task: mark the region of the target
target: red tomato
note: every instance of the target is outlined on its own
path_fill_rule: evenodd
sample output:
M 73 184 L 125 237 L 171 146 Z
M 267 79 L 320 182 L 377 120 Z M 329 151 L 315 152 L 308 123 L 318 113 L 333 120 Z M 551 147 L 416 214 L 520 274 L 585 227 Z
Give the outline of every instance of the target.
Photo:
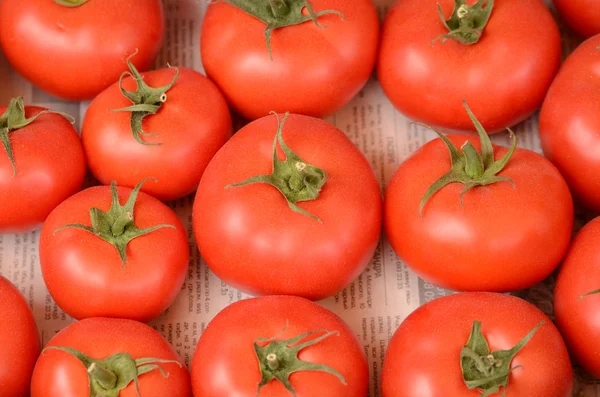
M 137 49 L 136 66 L 144 71 L 151 67 L 162 45 L 165 29 L 163 8 L 161 0 L 89 0 L 76 8 L 58 4 L 56 0 L 1 0 L 0 5 L 0 44 L 7 58 L 17 71 L 39 88 L 57 97 L 72 100 L 91 99 L 117 80 L 126 67 L 125 59 Z M 67 0 L 73 3 L 83 3 L 79 0 Z
M 558 10 L 561 16 L 575 32 L 584 37 L 590 37 L 600 33 L 600 8 L 596 0 L 552 0 Z
M 180 291 L 188 269 L 189 252 L 186 231 L 174 212 L 164 204 L 147 194 L 140 193 L 135 204 L 135 211 L 128 207 L 118 219 L 126 218 L 128 222 L 119 236 L 115 226 L 119 221 L 105 223 L 99 215 L 97 223 L 104 222 L 109 230 L 107 238 L 116 240 L 135 234 L 138 229 L 145 229 L 159 225 L 164 226 L 132 240 L 125 247 L 122 258 L 117 248 L 89 230 L 67 226 L 75 224 L 91 226 L 90 211 L 93 207 L 105 212 L 111 208 L 111 188 L 106 185 L 87 189 L 71 197 L 56 208 L 50 215 L 44 225 L 40 238 L 40 260 L 45 283 L 54 300 L 66 313 L 77 319 L 92 317 L 115 317 L 146 321 L 156 317 L 167 309 Z M 132 195 L 132 189 L 118 187 L 119 202 L 123 202 Z
M 195 396 L 210 397 L 234 396 L 239 397 L 300 397 L 365 397 L 368 391 L 368 369 L 365 355 L 352 330 L 338 316 L 316 304 L 300 297 L 284 296 L 269 296 L 236 302 L 223 310 L 213 319 L 199 340 L 191 368 L 193 392 Z
M 28 305 L 21 293 L 6 279 L 0 275 L 0 389 L 3 397 L 28 397 L 30 381 L 34 367 L 40 351 L 40 341 L 37 327 L 34 318 Z
M 119 387 L 107 389 L 112 392 L 128 385 L 114 395 L 120 397 L 191 397 L 189 375 L 173 348 L 159 333 L 144 324 L 124 319 L 90 318 L 70 325 L 54 336 L 46 346 L 35 367 L 31 387 L 31 397 L 90 397 L 90 378 L 100 379 L 94 376 L 100 367 L 117 375 Z M 139 395 L 136 391 L 135 385 L 124 365 L 119 370 L 99 361 L 120 353 L 128 353 L 131 357 L 120 357 L 120 363 L 131 364 L 130 358 L 137 359 L 151 358 L 150 363 L 145 365 L 138 363 Z M 74 349 L 96 362 L 96 371 L 89 370 L 91 362 L 86 365 L 71 353 L 51 347 L 57 347 Z M 149 369 L 152 364 L 156 364 L 158 368 Z M 163 377 L 158 367 L 166 372 Z M 105 375 L 109 380 L 110 375 Z
M 208 76 L 213 79 L 225 95 L 229 104 L 242 115 L 251 120 L 267 115 L 270 111 L 298 113 L 316 117 L 320 117 L 334 113 L 350 101 L 366 83 L 371 74 L 375 64 L 379 35 L 379 23 L 377 13 L 372 0 L 310 0 L 315 13 L 333 9 L 344 14 L 345 19 L 338 14 L 328 14 L 317 17 L 318 26 L 306 16 L 307 21 L 297 25 L 274 29 L 271 39 L 271 60 L 265 37 L 266 23 L 225 2 L 215 2 L 209 6 L 202 26 L 201 43 L 202 60 Z M 308 15 L 304 0 L 286 0 L 292 15 L 299 15 L 301 8 L 304 16 Z M 258 8 L 268 9 L 269 5 L 263 0 Z
M 79 137 L 70 122 L 61 115 L 48 113 L 41 115 L 27 126 L 10 131 L 8 135 L 14 161 L 14 169 L 5 147 L 0 144 L 0 233 L 22 232 L 31 230 L 40 226 L 52 210 L 65 199 L 81 189 L 84 180 L 86 169 L 85 158 Z M 17 98 L 11 101 L 12 112 L 19 113 L 21 117 L 31 119 L 46 109 L 36 107 L 25 107 L 24 114 L 22 99 Z M 0 130 L 6 127 L 1 119 L 9 107 L 0 106 Z
M 582 229 L 574 239 L 560 269 L 555 290 L 555 298 L 554 305 L 557 325 L 565 339 L 567 346 L 577 362 L 585 369 L 596 377 L 600 376 L 600 349 L 598 343 L 600 335 L 600 323 L 597 309 L 600 296 L 597 294 L 585 295 L 600 290 L 600 252 L 598 252 L 598 245 L 600 241 L 600 218 L 596 218 Z
M 150 177 L 157 178 L 158 182 L 144 185 L 142 190 L 164 201 L 173 200 L 188 195 L 196 190 L 203 172 L 212 157 L 231 135 L 231 120 L 226 102 L 215 85 L 201 74 L 189 69 L 182 69 L 173 87 L 166 92 L 167 98 L 156 115 L 149 115 L 143 119 L 143 130 L 156 136 L 137 136 L 143 143 L 136 140 L 131 126 L 132 112 L 114 112 L 133 104 L 119 91 L 119 83 L 114 84 L 98 96 L 91 104 L 87 111 L 82 130 L 82 139 L 90 169 L 97 179 L 108 185 L 113 179 L 121 186 L 134 187 L 140 180 Z M 161 87 L 170 84 L 177 72 L 173 69 L 162 69 L 144 74 L 142 83 L 152 87 Z M 132 77 L 123 80 L 124 89 L 135 92 L 136 85 Z
M 317 199 L 297 203 L 303 214 L 292 210 L 281 193 L 275 187 L 262 183 L 226 188 L 230 184 L 242 182 L 253 176 L 270 174 L 273 169 L 273 142 L 278 130 L 278 119 L 273 115 L 258 120 L 241 129 L 217 154 L 208 166 L 199 186 L 193 210 L 194 233 L 202 256 L 212 271 L 226 283 L 251 294 L 270 295 L 274 294 L 297 295 L 316 300 L 333 295 L 348 285 L 365 269 L 378 243 L 381 225 L 381 192 L 369 163 L 342 131 L 322 120 L 300 115 L 290 115 L 282 129 L 284 142 L 299 158 L 295 166 L 301 163 L 313 172 L 315 166 L 326 173 L 327 179 Z M 312 176 L 296 172 L 283 178 L 284 187 Z M 309 191 L 314 186 L 303 186 L 301 192 Z M 284 153 L 278 150 L 278 157 L 282 162 Z M 287 155 L 290 160 L 295 156 Z
M 541 0 L 495 0 L 489 21 L 477 43 L 467 46 L 452 39 L 431 41 L 449 32 L 440 19 L 437 4 L 441 6 L 446 19 L 452 14 L 454 0 L 405 0 L 397 2 L 387 15 L 384 23 L 377 72 L 381 84 L 388 97 L 399 110 L 412 119 L 436 126 L 455 130 L 474 131 L 473 126 L 461 107 L 461 100 L 467 100 L 488 132 L 493 133 L 524 120 L 539 107 L 558 69 L 561 57 L 561 40 L 555 21 Z M 467 4 L 474 4 L 475 0 L 470 0 Z
M 540 114 L 540 137 L 544 153 L 559 169 L 568 183 L 575 198 L 585 206 L 596 211 L 600 211 L 600 158 L 598 154 L 600 150 L 600 113 L 597 105 L 600 100 L 600 51 L 596 48 L 600 46 L 600 34 L 581 44 L 567 59 L 550 89 Z
M 550 397 L 572 397 L 573 375 L 567 350 L 557 329 L 541 311 L 529 303 L 516 297 L 491 293 L 462 293 L 433 300 L 415 311 L 401 324 L 391 340 L 387 350 L 382 373 L 382 397 L 437 397 L 441 396 L 464 397 L 478 397 L 482 395 L 482 389 L 469 390 L 464 382 L 461 367 L 461 349 L 467 345 L 475 321 L 481 322 L 481 331 L 491 352 L 511 349 L 528 336 L 530 337 L 510 362 L 505 359 L 496 364 L 500 367 L 491 374 L 501 375 L 502 361 L 510 373 L 507 385 L 500 388 L 509 397 L 539 396 Z M 484 363 L 489 361 L 489 357 L 482 357 Z M 499 392 L 490 395 L 500 396 Z
M 511 291 L 529 287 L 543 280 L 558 266 L 568 247 L 572 232 L 574 211 L 569 189 L 557 169 L 541 155 L 525 149 L 518 149 L 498 176 L 512 178 L 514 187 L 507 181 L 501 181 L 485 186 L 474 187 L 461 198 L 463 184 L 453 183 L 445 186 L 430 198 L 420 216 L 419 209 L 421 201 L 432 184 L 450 170 L 448 149 L 439 138 L 425 145 L 401 165 L 392 178 L 387 188 L 384 207 L 384 220 L 388 238 L 397 255 L 419 275 L 430 282 L 447 289 L 478 291 Z M 480 151 L 478 139 L 468 135 L 454 135 L 447 138 L 458 147 L 468 140 Z M 508 149 L 494 145 L 495 159 L 499 160 L 507 153 Z

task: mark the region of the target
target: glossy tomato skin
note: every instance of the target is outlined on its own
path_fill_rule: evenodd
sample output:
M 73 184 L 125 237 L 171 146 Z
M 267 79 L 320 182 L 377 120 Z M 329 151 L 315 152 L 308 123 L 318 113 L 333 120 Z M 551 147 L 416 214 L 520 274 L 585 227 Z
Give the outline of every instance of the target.
M 68 120 L 57 114 L 45 114 L 27 126 L 14 131 L 9 135 L 17 171 L 17 176 L 13 175 L 13 168 L 4 147 L 0 153 L 0 233 L 12 233 L 29 231 L 39 227 L 54 208 L 64 200 L 81 189 L 86 171 L 85 157 L 79 136 Z M 33 117 L 44 109 L 37 107 L 25 107 L 25 118 Z M 0 107 L 0 115 L 5 112 L 6 107 Z
M 561 16 L 575 32 L 584 37 L 590 37 L 600 33 L 600 8 L 595 0 L 552 0 L 558 10 Z
M 213 79 L 225 95 L 229 104 L 244 117 L 251 120 L 268 115 L 270 111 L 298 113 L 316 117 L 321 117 L 334 113 L 351 100 L 367 82 L 375 65 L 379 36 L 379 23 L 376 10 L 371 0 L 310 0 L 315 12 L 326 10 L 337 10 L 345 14 L 345 20 L 334 14 L 318 17 L 320 28 L 311 21 L 275 30 L 272 35 L 271 44 L 273 59 L 269 58 L 264 32 L 266 25 L 256 18 L 225 2 L 214 3 L 209 6 L 202 26 L 201 43 L 202 60 L 208 76 Z
M 597 249 L 600 238 L 600 218 L 596 218 L 585 226 L 574 239 L 560 269 L 555 290 L 554 306 L 557 324 L 574 359 L 585 369 L 596 377 L 600 376 L 600 351 L 597 346 L 600 335 L 599 318 L 597 308 L 599 295 L 595 294 L 580 298 L 585 294 L 600 289 L 600 254 Z
M 568 183 L 575 198 L 585 206 L 595 211 L 600 211 L 600 113 L 597 108 L 597 104 L 600 99 L 600 52 L 596 49 L 600 44 L 600 34 L 584 42 L 568 57 L 548 93 L 540 114 L 540 137 L 544 153 L 559 169 Z
M 92 317 L 108 317 L 127 318 L 146 322 L 158 316 L 168 308 L 180 291 L 188 269 L 189 249 L 185 230 L 174 212 L 164 204 L 149 195 L 140 192 L 134 211 L 134 220 L 137 227 L 141 229 L 162 224 L 172 225 L 176 228 L 162 228 L 132 240 L 127 247 L 127 262 L 123 264 L 116 248 L 88 231 L 74 228 L 67 228 L 55 233 L 57 229 L 69 224 L 81 224 L 91 226 L 89 211 L 94 207 L 107 212 L 111 204 L 110 186 L 97 186 L 85 190 L 71 197 L 55 209 L 45 223 L 40 236 L 40 261 L 45 283 L 52 297 L 65 312 L 76 319 Z M 125 203 L 132 189 L 119 187 L 118 192 L 121 204 Z
M 66 7 L 58 4 L 53 0 L 46 1 L 30 0 L 3 0 L 0 6 L 0 44 L 7 58 L 16 70 L 35 85 L 50 94 L 67 100 L 84 100 L 92 98 L 118 79 L 121 73 L 127 70 L 125 59 L 137 50 L 138 54 L 132 60 L 141 71 L 151 67 L 162 45 L 165 30 L 163 6 L 161 0 L 137 0 L 122 2 L 117 0 L 101 1 L 91 0 L 78 7 Z
M 157 369 L 139 376 L 140 395 L 144 397 L 191 397 L 189 375 L 183 363 L 171 345 L 157 332 L 145 324 L 126 319 L 90 318 L 72 324 L 62 330 L 52 338 L 46 346 L 57 346 L 73 348 L 94 359 L 103 359 L 115 354 L 127 352 L 135 359 L 142 358 L 156 358 L 168 360 L 176 360 L 182 363 L 181 367 L 174 363 L 166 363 L 158 364 L 169 374 L 165 379 Z M 36 364 L 31 385 L 31 397 L 88 397 L 90 392 L 88 375 L 84 366 L 80 361 L 64 351 L 52 349 L 43 352 Z M 119 393 L 119 397 L 138 397 L 133 382 Z
M 104 184 L 109 184 L 114 179 L 119 186 L 135 187 L 141 180 L 150 177 L 157 178 L 157 183 L 144 184 L 142 190 L 164 201 L 178 199 L 195 191 L 204 170 L 212 157 L 232 134 L 231 120 L 227 104 L 216 86 L 201 74 L 190 69 L 182 68 L 177 82 L 167 93 L 167 100 L 156 115 L 146 117 L 143 122 L 144 131 L 159 134 L 154 137 L 142 137 L 145 142 L 158 145 L 143 145 L 136 141 L 130 126 L 131 112 L 116 112 L 112 110 L 130 106 L 131 102 L 121 94 L 118 83 L 113 84 L 93 101 L 87 111 L 82 130 L 82 139 L 90 169 L 96 178 Z M 143 74 L 145 83 L 152 87 L 160 87 L 170 84 L 175 74 L 175 69 L 162 69 Z M 135 91 L 136 85 L 131 77 L 124 81 L 125 90 Z
M 214 273 L 227 283 L 246 292 L 257 295 L 296 295 L 315 300 L 322 299 L 338 292 L 351 283 L 365 268 L 372 257 L 379 240 L 382 212 L 382 203 L 380 189 L 368 162 L 343 132 L 322 120 L 300 115 L 290 115 L 283 129 L 284 142 L 301 158 L 326 172 L 328 179 L 317 199 L 298 203 L 301 208 L 320 218 L 322 223 L 305 215 L 292 211 L 281 194 L 275 187 L 265 184 L 255 184 L 225 189 L 226 185 L 244 181 L 252 176 L 270 174 L 272 170 L 272 148 L 277 128 L 277 118 L 273 115 L 254 121 L 242 129 L 218 152 L 209 165 L 200 183 L 193 208 L 193 224 L 197 243 L 203 258 Z M 283 152 L 278 150 L 279 159 L 284 159 Z
M 451 14 L 455 2 L 451 0 L 405 0 L 397 2 L 387 15 L 383 27 L 377 70 L 378 77 L 387 96 L 397 108 L 409 118 L 435 126 L 460 131 L 475 131 L 472 123 L 463 108 L 462 101 L 466 100 L 488 133 L 498 132 L 525 119 L 539 107 L 559 67 L 561 56 L 561 39 L 555 21 L 541 0 L 496 0 L 490 19 L 479 42 L 468 46 L 450 39 L 444 44 L 438 39 L 432 46 L 431 41 L 448 32 L 438 16 L 437 2 L 441 5 L 447 19 Z
M 491 351 L 510 349 L 516 345 L 543 320 L 545 322 L 512 361 L 511 368 L 522 366 L 511 373 L 505 397 L 541 396 L 548 397 L 571 397 L 573 388 L 573 374 L 567 350 L 559 332 L 549 319 L 538 309 L 529 303 L 516 297 L 492 293 L 462 293 L 434 300 L 419 308 L 406 318 L 392 337 L 386 353 L 382 374 L 382 397 L 436 397 L 441 396 L 464 397 L 479 397 L 483 392 L 476 390 L 468 390 L 462 378 L 460 363 L 461 348 L 467 344 L 474 320 L 482 322 L 482 332 L 488 343 Z M 501 396 L 498 392 L 492 396 Z
M 312 371 L 297 372 L 291 375 L 290 381 L 299 397 L 365 397 L 368 391 L 368 369 L 365 354 L 349 326 L 335 314 L 308 300 L 292 296 L 269 296 L 240 301 L 228 306 L 211 321 L 198 343 L 191 366 L 192 388 L 195 396 L 210 397 L 233 396 L 242 397 L 287 397 L 291 395 L 279 381 L 273 380 L 262 388 L 257 396 L 257 387 L 261 380 L 261 373 L 253 344 L 257 339 L 274 337 L 278 340 L 287 340 L 313 330 L 339 331 L 339 335 L 332 335 L 320 342 L 301 350 L 298 356 L 300 360 L 325 365 L 335 369 L 345 378 L 347 385 L 343 385 L 335 376 L 327 373 Z M 305 340 L 321 336 L 323 331 Z
M 557 169 L 541 155 L 525 149 L 517 149 L 500 175 L 512 178 L 515 188 L 508 182 L 501 182 L 486 186 L 475 187 L 465 194 L 462 206 L 459 197 L 465 186 L 457 183 L 449 184 L 431 197 L 419 216 L 419 203 L 430 185 L 450 169 L 449 151 L 439 138 L 426 144 L 402 164 L 392 178 L 387 188 L 384 206 L 385 229 L 390 242 L 398 256 L 419 275 L 433 284 L 453 290 L 506 292 L 529 287 L 543 280 L 558 266 L 568 247 L 573 227 L 573 205 L 569 189 Z M 480 151 L 479 139 L 470 135 L 449 135 L 449 139 L 458 147 L 468 140 Z M 495 159 L 500 159 L 509 149 L 495 145 Z
M 31 311 L 26 301 L 17 288 L 10 283 L 6 278 L 0 276 L 0 324 L 3 324 L 0 328 L 0 384 L 3 397 L 28 397 L 30 382 L 33 370 L 40 351 L 40 340 L 37 327 Z

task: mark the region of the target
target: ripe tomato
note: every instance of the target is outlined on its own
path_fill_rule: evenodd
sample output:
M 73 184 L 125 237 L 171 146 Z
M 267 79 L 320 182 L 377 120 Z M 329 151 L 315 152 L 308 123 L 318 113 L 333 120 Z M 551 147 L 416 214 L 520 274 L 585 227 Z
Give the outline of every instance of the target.
M 142 90 L 152 90 L 150 87 L 168 87 L 173 80 L 175 84 L 168 90 L 157 88 L 153 90 L 154 95 L 144 95 L 145 101 L 137 101 L 133 103 L 155 106 L 158 113 L 145 116 L 147 112 L 117 112 L 113 110 L 129 107 L 133 102 L 121 93 L 119 83 L 114 84 L 98 96 L 91 104 L 87 111 L 82 130 L 82 139 L 90 169 L 97 179 L 108 185 L 113 179 L 121 186 L 134 187 L 140 180 L 150 177 L 157 178 L 158 182 L 144 185 L 142 190 L 164 201 L 172 200 L 188 195 L 196 190 L 203 172 L 212 157 L 231 135 L 231 120 L 226 102 L 215 85 L 201 74 L 189 69 L 182 69 L 179 74 L 175 69 L 163 69 L 146 73 L 137 83 Z M 123 88 L 130 92 L 136 92 L 136 82 L 130 77 L 122 81 Z M 143 131 L 133 131 L 132 122 L 136 117 L 140 127 L 143 119 Z M 132 64 L 132 75 L 141 77 Z M 164 103 L 160 99 L 162 94 L 168 95 Z M 144 132 L 157 134 L 155 136 L 143 136 Z
M 86 169 L 85 158 L 79 137 L 70 122 L 59 114 L 47 113 L 45 109 L 37 107 L 24 107 L 22 98 L 14 98 L 7 107 L 0 105 L 0 145 L 0 180 L 0 233 L 22 232 L 34 229 L 41 225 L 49 214 L 57 205 L 80 189 L 84 180 Z M 14 118 L 12 122 L 8 120 L 9 114 Z
M 570 351 L 580 365 L 596 377 L 600 376 L 600 351 L 598 342 L 600 335 L 600 325 L 597 307 L 600 297 L 596 294 L 600 286 L 600 252 L 598 252 L 598 245 L 600 241 L 600 218 L 596 218 L 585 226 L 574 239 L 562 264 L 555 289 L 555 312 L 557 324 L 563 335 Z
M 0 276 L 0 384 L 2 397 L 28 397 L 30 381 L 34 367 L 40 351 L 40 340 L 35 320 L 27 303 L 19 291 L 4 277 Z
M 558 10 L 561 16 L 575 32 L 584 37 L 590 37 L 600 33 L 600 9 L 596 0 L 552 0 Z
M 368 369 L 365 355 L 352 330 L 338 316 L 316 304 L 300 297 L 286 296 L 270 296 L 239 301 L 222 310 L 211 322 L 199 340 L 191 368 L 192 384 L 194 396 L 211 397 L 231 396 L 244 397 L 290 397 L 364 397 L 368 390 Z
M 117 80 L 126 67 L 125 59 L 137 49 L 139 53 L 135 65 L 142 70 L 150 69 L 162 45 L 165 29 L 163 8 L 161 0 L 129 0 L 125 2 L 118 0 L 1 0 L 0 5 L 0 44 L 7 58 L 17 71 L 39 88 L 57 97 L 72 100 L 91 99 Z M 62 1 L 75 4 L 71 6 L 57 4 Z
M 201 43 L 201 56 L 208 76 L 215 81 L 226 97 L 229 104 L 242 115 L 251 120 L 267 115 L 270 111 L 298 113 L 316 117 L 332 114 L 351 100 L 366 83 L 371 74 L 375 64 L 379 35 L 379 20 L 372 0 L 287 0 L 281 1 L 253 0 L 229 1 L 215 2 L 209 6 L 202 26 Z M 267 13 L 262 17 L 270 17 L 272 27 L 295 23 L 300 24 L 273 29 L 270 41 L 270 54 L 265 35 L 266 23 L 236 7 L 232 3 Z M 290 11 L 276 18 L 272 12 L 270 4 L 281 4 Z M 322 13 L 327 10 L 336 12 L 317 16 L 316 23 L 311 20 L 306 4 L 312 7 L 315 13 Z
M 391 245 L 401 259 L 423 278 L 439 286 L 453 290 L 488 291 L 511 291 L 529 287 L 543 280 L 558 266 L 568 247 L 572 232 L 574 211 L 569 189 L 557 169 L 541 155 L 525 149 L 516 149 L 506 165 L 497 176 L 481 178 L 493 183 L 486 186 L 476 186 L 465 193 L 466 188 L 476 179 L 469 179 L 466 186 L 459 183 L 449 183 L 431 196 L 420 213 L 420 208 L 431 186 L 450 170 L 448 149 L 440 138 L 425 145 L 402 164 L 393 176 L 387 188 L 384 207 L 385 228 Z M 446 138 L 453 144 L 457 155 L 462 153 L 456 146 L 471 141 L 467 147 L 461 146 L 464 153 L 480 150 L 481 144 L 472 135 L 453 135 Z M 492 145 L 483 129 L 479 135 L 489 150 L 490 158 L 499 161 L 510 151 L 506 148 Z M 462 176 L 466 176 L 462 163 Z
M 396 107 L 408 117 L 431 125 L 455 130 L 474 131 L 472 124 L 461 108 L 461 100 L 467 100 L 488 132 L 494 133 L 525 119 L 539 107 L 559 67 L 561 56 L 561 39 L 555 21 L 541 0 L 512 0 L 480 1 L 468 11 L 462 23 L 468 23 L 469 15 L 479 17 L 482 3 L 494 8 L 478 42 L 467 46 L 455 40 L 439 38 L 449 32 L 440 19 L 437 4 L 442 8 L 445 20 L 451 16 L 454 2 L 450 0 L 398 0 L 386 17 L 383 28 L 377 73 L 384 91 Z M 475 1 L 469 0 L 468 4 L 474 5 Z
M 202 256 L 212 271 L 226 283 L 252 294 L 269 294 L 296 295 L 315 300 L 333 295 L 348 285 L 364 270 L 372 256 L 379 240 L 382 210 L 380 189 L 368 162 L 343 132 L 322 120 L 300 115 L 281 116 L 273 115 L 260 119 L 244 127 L 218 152 L 209 165 L 200 183 L 193 209 L 194 232 Z M 254 176 L 266 176 L 273 171 L 274 140 L 277 135 L 282 150 L 285 144 L 286 153 L 278 150 L 276 166 L 279 172 L 278 189 L 266 183 L 255 183 L 242 186 L 234 186 Z M 292 200 L 288 204 L 279 189 L 286 191 Z
M 481 366 L 490 371 L 489 377 L 498 376 L 496 391 L 489 395 L 512 397 L 534 396 L 555 397 L 572 397 L 573 375 L 567 350 L 557 329 L 541 311 L 529 303 L 516 297 L 492 293 L 461 293 L 434 300 L 419 308 L 406 318 L 392 338 L 387 350 L 382 373 L 382 397 L 436 397 L 441 396 L 464 397 L 479 397 L 486 388 L 494 389 L 493 382 L 483 383 L 481 388 L 474 387 L 470 390 L 464 380 L 486 379 L 484 375 L 473 367 L 476 360 L 481 362 Z M 480 325 L 480 330 L 471 330 L 477 321 Z M 476 357 L 469 359 L 469 353 Z
M 46 346 L 35 367 L 31 387 L 31 397 L 84 397 L 96 395 L 120 397 L 191 397 L 189 375 L 173 348 L 160 334 L 145 324 L 125 319 L 91 318 L 69 325 L 54 336 Z M 136 389 L 135 379 L 136 375 L 139 383 L 139 393 Z M 91 387 L 95 390 L 98 394 L 91 394 Z
M 551 87 L 540 113 L 540 136 L 544 154 L 554 163 L 564 176 L 575 198 L 585 206 L 596 211 L 600 211 L 600 157 L 596 154 L 600 148 L 600 113 L 597 105 L 600 100 L 600 51 L 596 48 L 600 46 L 600 35 L 589 39 L 581 45 L 568 57 Z
M 185 229 L 173 211 L 155 198 L 143 193 L 136 194 L 140 185 L 133 190 L 112 185 L 89 188 L 69 198 L 55 209 L 44 224 L 40 238 L 40 259 L 43 276 L 49 292 L 59 306 L 71 316 L 77 319 L 92 317 L 115 317 L 146 321 L 156 317 L 169 307 L 182 287 L 188 268 L 189 251 Z M 123 207 L 118 203 L 128 200 Z

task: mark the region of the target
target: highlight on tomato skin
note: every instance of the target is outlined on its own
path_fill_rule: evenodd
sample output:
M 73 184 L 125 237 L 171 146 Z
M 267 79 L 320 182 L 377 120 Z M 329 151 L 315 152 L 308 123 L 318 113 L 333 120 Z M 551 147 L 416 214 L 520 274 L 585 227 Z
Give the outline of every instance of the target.
M 229 140 L 210 162 L 199 185 L 192 213 L 194 232 L 200 253 L 208 266 L 222 281 L 235 288 L 253 295 L 297 295 L 313 300 L 319 300 L 336 294 L 355 280 L 366 267 L 373 256 L 380 240 L 382 213 L 382 200 L 380 187 L 368 161 L 342 131 L 320 119 L 294 114 L 273 114 L 246 125 Z

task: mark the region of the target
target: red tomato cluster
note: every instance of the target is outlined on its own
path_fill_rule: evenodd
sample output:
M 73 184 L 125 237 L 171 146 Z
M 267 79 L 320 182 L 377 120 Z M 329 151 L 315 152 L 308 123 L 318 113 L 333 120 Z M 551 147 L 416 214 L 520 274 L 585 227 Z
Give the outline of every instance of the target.
M 164 40 L 165 24 L 161 0 L 1 0 L 0 5 L 0 47 L 15 69 L 43 91 L 66 100 L 91 100 L 79 137 L 68 114 L 26 105 L 20 96 L 0 108 L 0 233 L 40 230 L 39 249 L 41 271 L 49 293 L 62 310 L 78 321 L 58 332 L 43 349 L 29 304 L 9 281 L 0 276 L 0 394 L 4 397 L 366 397 L 369 387 L 369 370 L 363 346 L 343 319 L 313 302 L 340 293 L 366 269 L 384 233 L 400 259 L 426 281 L 460 293 L 431 301 L 408 316 L 393 335 L 386 353 L 381 380 L 382 397 L 571 396 L 574 388 L 570 355 L 591 374 L 600 378 L 600 328 L 595 309 L 600 299 L 600 217 L 586 225 L 572 242 L 575 208 L 600 209 L 600 9 L 592 0 L 556 1 L 557 8 L 576 32 L 589 37 L 560 67 L 561 43 L 558 26 L 541 0 L 401 0 L 388 12 L 380 32 L 377 11 L 371 0 L 227 0 L 209 5 L 201 31 L 201 53 L 208 78 L 192 69 L 172 67 L 149 71 Z M 401 112 L 439 135 L 403 161 L 383 190 L 367 159 L 342 131 L 321 119 L 344 106 L 363 88 L 375 68 L 384 93 Z M 189 271 L 189 234 L 175 212 L 164 203 L 193 195 L 193 236 L 208 267 L 225 283 L 259 297 L 233 303 L 215 317 L 199 339 L 189 373 L 169 342 L 145 323 L 161 315 L 175 300 Z M 550 276 L 561 265 L 555 292 L 556 326 L 537 308 L 520 298 L 499 294 L 529 288 Z M 509 128 L 540 109 L 540 133 L 544 155 L 516 147 L 518 138 Z M 512 147 L 493 146 L 488 134 L 508 129 Z M 230 108 L 250 122 L 233 135 Z M 81 192 L 87 169 L 97 183 Z M 445 135 L 434 128 L 478 133 Z

